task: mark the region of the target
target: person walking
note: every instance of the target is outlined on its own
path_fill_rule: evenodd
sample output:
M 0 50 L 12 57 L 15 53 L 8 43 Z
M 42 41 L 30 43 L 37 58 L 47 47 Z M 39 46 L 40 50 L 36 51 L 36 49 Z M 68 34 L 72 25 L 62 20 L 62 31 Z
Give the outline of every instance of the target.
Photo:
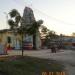
M 52 45 L 51 50 L 52 53 L 56 53 L 56 49 L 55 45 Z

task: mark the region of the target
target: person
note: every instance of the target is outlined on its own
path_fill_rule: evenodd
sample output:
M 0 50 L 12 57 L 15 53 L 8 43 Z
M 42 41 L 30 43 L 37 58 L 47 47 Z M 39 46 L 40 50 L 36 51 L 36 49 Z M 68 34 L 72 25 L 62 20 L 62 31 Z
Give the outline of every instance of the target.
M 56 53 L 56 46 L 54 44 L 51 48 L 51 52 L 54 53 Z

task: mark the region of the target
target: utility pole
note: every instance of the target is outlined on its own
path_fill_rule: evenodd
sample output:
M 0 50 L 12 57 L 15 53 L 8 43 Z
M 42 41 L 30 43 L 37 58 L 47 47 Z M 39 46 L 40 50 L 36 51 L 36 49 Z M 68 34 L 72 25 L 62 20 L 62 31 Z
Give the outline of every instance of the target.
M 21 38 L 22 42 L 21 46 L 22 48 L 22 56 L 24 56 L 24 51 L 23 46 L 24 48 L 23 44 L 24 45 L 23 39 L 23 35 L 24 31 L 23 30 L 23 26 L 21 29 L 21 36 L 22 40 Z

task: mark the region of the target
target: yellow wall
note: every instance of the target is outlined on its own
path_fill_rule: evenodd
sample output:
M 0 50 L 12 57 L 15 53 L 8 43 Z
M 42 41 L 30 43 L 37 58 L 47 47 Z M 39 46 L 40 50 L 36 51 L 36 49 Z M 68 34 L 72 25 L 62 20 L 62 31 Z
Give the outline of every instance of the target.
M 6 43 L 8 47 L 9 43 L 7 42 L 7 38 L 8 36 L 11 37 L 11 41 L 12 41 L 10 45 L 13 47 L 14 46 L 15 38 L 20 41 L 21 39 L 21 37 L 18 33 L 16 37 L 13 33 L 14 32 L 9 31 L 5 32 L 0 33 L 0 39 L 1 43 L 5 45 Z

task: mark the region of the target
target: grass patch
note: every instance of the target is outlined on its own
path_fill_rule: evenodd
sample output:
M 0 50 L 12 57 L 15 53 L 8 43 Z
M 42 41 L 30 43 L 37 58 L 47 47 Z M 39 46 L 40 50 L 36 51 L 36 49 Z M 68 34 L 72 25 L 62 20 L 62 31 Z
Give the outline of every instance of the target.
M 0 75 L 42 75 L 42 72 L 59 72 L 64 71 L 64 66 L 57 62 L 53 60 L 41 59 L 38 58 L 25 56 L 26 57 L 17 56 L 15 57 L 7 57 L 6 60 L 4 60 L 0 61 L 0 72 L 1 74 Z

